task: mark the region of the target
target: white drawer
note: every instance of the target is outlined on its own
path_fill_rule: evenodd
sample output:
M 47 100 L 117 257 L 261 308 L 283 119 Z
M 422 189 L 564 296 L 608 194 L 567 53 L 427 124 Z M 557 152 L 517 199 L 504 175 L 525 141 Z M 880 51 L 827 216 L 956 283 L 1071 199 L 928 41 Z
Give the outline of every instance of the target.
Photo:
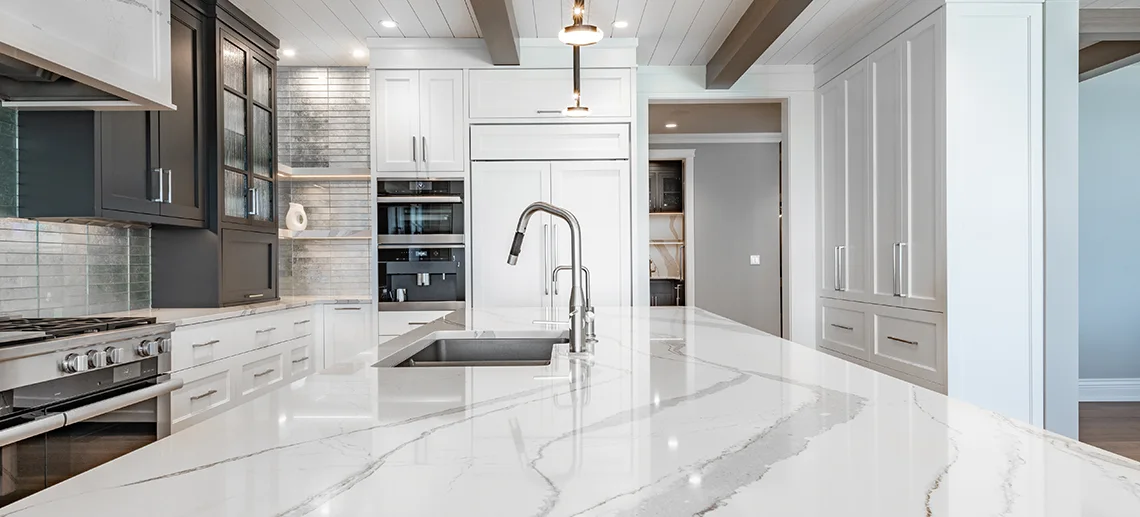
M 171 412 L 172 424 L 178 424 L 212 409 L 228 404 L 232 399 L 229 366 L 223 362 L 212 364 L 187 370 L 180 375 L 176 374 L 184 380 L 185 386 L 171 393 Z
M 820 346 L 839 353 L 862 359 L 868 359 L 870 354 L 867 344 L 867 335 L 866 314 L 859 305 L 825 299 L 821 299 L 821 315 Z
M 172 335 L 172 371 L 179 371 L 206 364 L 235 355 L 243 351 L 240 345 L 241 336 L 238 330 L 237 320 L 233 319 L 176 328 Z
M 269 389 L 282 381 L 286 372 L 284 364 L 284 357 L 287 352 L 282 346 L 270 350 L 269 355 L 243 364 L 240 371 L 240 378 L 241 394 L 244 398 L 265 390 Z
M 315 310 L 310 306 L 305 308 L 288 311 L 287 319 L 289 322 L 293 338 L 308 336 L 313 335 L 315 324 Z
M 946 381 L 946 352 L 944 340 L 944 318 L 942 314 L 922 311 L 887 307 L 878 307 L 873 315 L 873 345 L 871 361 L 886 367 L 896 370 L 943 385 Z
M 419 327 L 442 317 L 450 313 L 450 311 L 408 311 L 404 312 L 378 312 L 378 335 L 387 336 L 396 336 L 404 334 Z
M 572 102 L 565 86 L 572 83 L 573 73 L 571 69 L 483 69 L 469 71 L 469 101 L 470 119 L 544 118 L 561 119 L 563 110 Z M 582 95 L 582 105 L 589 108 L 591 117 L 631 117 L 632 74 L 628 68 L 611 69 L 581 69 Z
M 312 337 L 308 337 L 285 343 L 290 350 L 289 355 L 289 379 L 297 379 L 305 377 L 313 373 L 316 369 L 316 364 L 317 358 L 314 349 Z

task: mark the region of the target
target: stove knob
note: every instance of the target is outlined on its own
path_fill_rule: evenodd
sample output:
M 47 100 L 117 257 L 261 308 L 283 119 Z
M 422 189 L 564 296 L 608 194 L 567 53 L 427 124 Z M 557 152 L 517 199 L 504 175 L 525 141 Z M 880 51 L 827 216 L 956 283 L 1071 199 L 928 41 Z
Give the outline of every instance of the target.
M 162 354 L 170 353 L 172 348 L 172 338 L 161 338 L 156 340 L 159 344 L 158 351 Z
M 70 354 L 69 353 L 61 363 L 61 370 L 66 373 L 76 373 L 86 371 L 88 368 L 88 358 L 86 355 Z
M 122 362 L 124 352 L 122 348 L 114 347 L 109 347 L 104 350 L 108 364 L 118 364 Z
M 159 344 L 158 340 L 148 341 L 150 340 L 142 342 L 137 346 L 136 351 L 139 356 L 146 357 L 157 355 L 159 352 Z
M 97 350 L 90 350 L 86 355 L 88 364 L 92 368 L 101 368 L 107 366 L 108 362 L 108 355 L 105 351 Z

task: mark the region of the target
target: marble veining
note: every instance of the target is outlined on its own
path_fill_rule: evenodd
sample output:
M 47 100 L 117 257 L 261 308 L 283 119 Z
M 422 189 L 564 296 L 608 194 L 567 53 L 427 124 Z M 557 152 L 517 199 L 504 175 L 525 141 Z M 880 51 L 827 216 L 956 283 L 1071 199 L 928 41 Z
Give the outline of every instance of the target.
M 97 316 L 154 317 L 160 322 L 174 323 L 177 327 L 205 323 L 227 319 L 322 304 L 367 304 L 372 302 L 368 297 L 335 296 L 282 296 L 279 300 L 242 305 L 214 308 L 152 308 L 101 314 Z
M 532 320 L 550 318 L 540 309 L 467 310 L 388 342 L 348 364 L 337 365 L 0 510 L 0 516 L 125 515 L 219 516 L 432 515 L 553 516 L 693 515 L 698 516 L 1047 516 L 1140 515 L 1140 463 L 1043 431 L 698 310 L 678 308 L 602 309 L 597 323 L 600 340 L 591 359 L 571 358 L 561 345 L 549 366 L 481 368 L 376 368 L 371 365 L 415 350 L 417 342 L 436 330 L 513 331 L 537 329 Z

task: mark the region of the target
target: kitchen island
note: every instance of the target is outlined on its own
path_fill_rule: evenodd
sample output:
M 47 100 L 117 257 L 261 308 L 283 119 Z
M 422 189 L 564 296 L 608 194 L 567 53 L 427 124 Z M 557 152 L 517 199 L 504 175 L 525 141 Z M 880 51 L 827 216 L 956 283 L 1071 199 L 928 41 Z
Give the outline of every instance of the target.
M 539 516 L 543 515 L 1012 516 L 1140 515 L 1140 463 L 1069 440 L 699 310 L 676 308 L 599 309 L 595 352 L 590 359 L 571 358 L 562 344 L 549 366 L 454 368 L 375 368 L 371 361 L 339 366 L 302 380 L 0 510 L 0 516 L 146 516 L 439 515 Z M 459 311 L 379 347 L 379 364 L 395 364 L 414 353 L 435 331 L 463 329 L 481 331 L 552 330 L 536 322 L 553 316 L 540 308 Z

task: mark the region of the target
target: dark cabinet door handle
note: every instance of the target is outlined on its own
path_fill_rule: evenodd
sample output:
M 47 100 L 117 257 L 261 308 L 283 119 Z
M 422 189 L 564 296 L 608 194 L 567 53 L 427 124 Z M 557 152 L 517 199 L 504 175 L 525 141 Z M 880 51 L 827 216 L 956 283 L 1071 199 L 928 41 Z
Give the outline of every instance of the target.
M 172 175 L 172 169 L 167 169 L 165 172 L 165 203 L 172 203 L 173 182 Z
M 150 191 L 150 201 L 160 203 L 164 201 L 163 184 L 163 170 L 159 168 L 151 170 L 149 183 Z

